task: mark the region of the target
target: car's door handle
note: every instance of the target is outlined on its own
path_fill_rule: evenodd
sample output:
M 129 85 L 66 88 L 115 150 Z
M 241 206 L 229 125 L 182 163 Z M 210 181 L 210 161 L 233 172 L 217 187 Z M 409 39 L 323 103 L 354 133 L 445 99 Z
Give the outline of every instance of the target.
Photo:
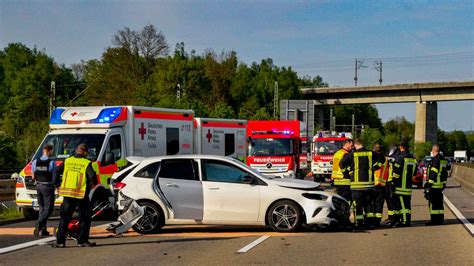
M 218 190 L 221 188 L 217 187 L 210 187 L 207 189 L 212 190 Z
M 180 187 L 176 184 L 172 183 L 167 183 L 166 186 L 168 187 L 172 187 L 177 188 Z

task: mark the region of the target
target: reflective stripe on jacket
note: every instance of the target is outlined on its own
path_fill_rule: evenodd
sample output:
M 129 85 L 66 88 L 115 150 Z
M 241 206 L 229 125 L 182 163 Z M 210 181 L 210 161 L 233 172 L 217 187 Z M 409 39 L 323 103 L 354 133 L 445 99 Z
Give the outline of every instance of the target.
M 413 177 L 416 171 L 417 165 L 416 159 L 410 154 L 407 151 L 403 151 L 395 160 L 393 164 L 393 181 L 395 185 L 395 194 L 404 195 L 411 195 L 412 191 L 412 185 Z
M 340 164 L 339 166 L 341 159 L 349 153 L 344 149 L 340 149 L 334 154 L 333 158 L 332 173 L 331 177 L 334 181 L 334 185 L 350 185 L 351 182 L 349 176 L 348 172 L 350 168 L 351 167 L 348 167 L 341 169 Z
M 351 189 L 357 189 L 370 188 L 374 186 L 373 175 L 373 153 L 370 151 L 361 150 L 353 152 L 354 158 L 354 172 L 352 177 L 351 175 Z
M 448 162 L 439 154 L 433 158 L 431 164 L 432 165 L 428 167 L 428 176 L 429 180 L 427 181 L 431 184 L 431 188 L 439 189 L 443 189 L 445 186 L 447 182 L 447 166 Z

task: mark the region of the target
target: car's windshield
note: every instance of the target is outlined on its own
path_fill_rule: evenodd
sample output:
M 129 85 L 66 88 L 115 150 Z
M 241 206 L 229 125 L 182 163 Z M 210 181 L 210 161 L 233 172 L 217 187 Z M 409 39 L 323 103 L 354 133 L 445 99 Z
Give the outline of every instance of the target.
M 249 156 L 272 156 L 277 155 L 279 156 L 292 155 L 293 146 L 290 138 L 253 138 L 249 146 Z
M 338 141 L 332 140 L 334 141 L 320 141 L 316 142 L 315 153 L 321 155 L 331 155 L 335 153 L 340 149 L 342 148 L 343 142 L 344 141 Z
M 78 145 L 83 143 L 88 146 L 88 152 L 87 157 L 89 160 L 96 161 L 99 153 L 101 149 L 105 136 L 104 134 L 52 134 L 47 136 L 41 145 L 40 148 L 34 156 L 33 159 L 37 159 L 41 157 L 42 153 L 42 147 L 46 144 L 51 144 L 53 147 L 53 153 L 51 158 L 57 160 L 63 160 L 74 154 L 76 149 Z

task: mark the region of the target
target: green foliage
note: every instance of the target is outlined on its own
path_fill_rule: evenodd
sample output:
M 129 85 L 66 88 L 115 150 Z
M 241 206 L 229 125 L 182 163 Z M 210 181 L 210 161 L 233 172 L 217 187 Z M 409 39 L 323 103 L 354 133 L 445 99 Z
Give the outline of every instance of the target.
M 35 150 L 47 130 L 47 120 L 49 116 L 49 100 L 51 81 L 57 81 L 57 100 L 59 104 L 65 103 L 70 97 L 74 96 L 76 88 L 71 89 L 66 86 L 58 86 L 59 85 L 73 85 L 77 83 L 70 69 L 56 64 L 53 59 L 35 48 L 31 49 L 20 43 L 11 43 L 0 54 L 0 111 L 1 131 L 5 134 L 4 141 L 0 147 L 10 154 L 2 154 L 2 156 L 12 156 L 3 163 L 13 166 L 17 162 L 24 162 Z M 16 140 L 15 150 L 11 150 L 10 138 Z
M 358 104 L 354 105 L 340 105 L 334 107 L 334 114 L 336 117 L 336 124 L 340 125 L 344 124 L 345 125 L 352 125 L 352 116 L 354 113 L 355 120 L 355 124 L 363 124 L 369 127 L 381 130 L 382 128 L 382 123 L 379 117 L 377 109 L 374 105 L 364 104 Z
M 14 139 L 10 137 L 6 136 L 0 136 L 0 166 L 3 167 L 12 167 L 16 166 L 16 145 Z
M 385 150 L 384 142 L 383 139 L 384 139 L 382 134 L 380 130 L 379 129 L 365 128 L 363 132 L 361 136 L 361 137 L 365 144 L 366 149 L 372 150 L 373 148 L 373 144 L 378 143 L 380 143 L 381 144 L 383 149 Z
M 421 160 L 426 156 L 430 155 L 430 153 L 432 149 L 433 144 L 430 142 L 420 143 L 422 142 L 418 142 L 416 143 L 415 144 L 415 157 L 419 160 Z

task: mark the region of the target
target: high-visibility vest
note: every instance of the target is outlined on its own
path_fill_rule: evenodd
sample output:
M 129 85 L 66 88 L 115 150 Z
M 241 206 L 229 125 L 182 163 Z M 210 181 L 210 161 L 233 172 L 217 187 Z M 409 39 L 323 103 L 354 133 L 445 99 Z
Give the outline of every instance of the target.
M 354 154 L 354 172 L 351 178 L 351 183 L 350 185 L 351 189 L 362 189 L 374 187 L 373 172 L 373 165 L 372 163 L 373 159 L 372 155 L 372 151 L 355 151 Z
M 436 173 L 437 173 L 436 180 L 429 179 L 428 182 L 433 185 L 431 185 L 431 188 L 439 189 L 443 189 L 445 185 L 447 182 L 447 174 L 443 173 L 446 171 L 447 165 L 447 160 L 440 160 L 440 166 L 438 170 L 436 167 L 431 167 L 429 168 L 428 179 L 430 176 L 430 172 L 432 171 Z
M 388 178 L 388 171 L 389 173 L 388 166 L 388 160 L 385 160 L 384 164 L 380 165 L 380 167 L 379 169 L 374 171 L 374 185 L 377 186 L 384 186 L 386 185 L 386 181 Z
M 393 178 L 396 179 L 395 182 L 395 194 L 402 195 L 411 195 L 412 191 L 412 183 L 413 177 L 416 171 L 416 167 L 417 163 L 416 159 L 408 157 L 405 157 L 403 163 L 403 170 L 401 178 L 398 174 L 393 173 Z M 394 165 L 398 167 L 399 167 L 395 161 Z
M 58 191 L 60 196 L 81 199 L 85 197 L 87 183 L 86 170 L 88 166 L 91 162 L 85 158 L 70 157 L 65 160 L 64 165 L 64 171 L 62 179 L 61 185 Z
M 350 185 L 351 182 L 349 178 L 345 178 L 345 172 L 349 170 L 347 168 L 343 169 L 340 168 L 339 164 L 343 157 L 347 155 L 348 153 L 349 152 L 344 149 L 340 149 L 335 153 L 333 157 L 332 172 L 331 178 L 334 180 L 334 185 Z

